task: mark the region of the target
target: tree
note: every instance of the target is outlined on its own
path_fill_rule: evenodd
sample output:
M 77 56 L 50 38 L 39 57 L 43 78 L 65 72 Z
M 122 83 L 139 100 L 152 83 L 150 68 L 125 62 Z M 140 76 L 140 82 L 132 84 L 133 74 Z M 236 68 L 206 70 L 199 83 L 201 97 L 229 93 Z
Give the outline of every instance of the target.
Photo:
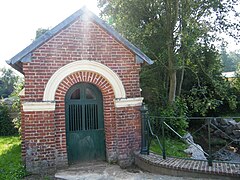
M 1 86 L 0 87 L 0 97 L 5 98 L 9 96 L 14 90 L 14 84 L 17 83 L 18 79 L 18 76 L 15 74 L 14 73 L 11 69 L 1 68 L 3 69 L 0 69 L 1 74 L 0 81 Z
M 234 66 L 234 71 L 236 71 L 237 70 L 240 63 L 240 50 L 235 50 L 237 51 L 230 51 L 228 55 L 232 62 L 233 62 Z
M 221 60 L 219 53 L 212 47 L 208 47 L 206 44 L 205 46 L 199 47 L 192 53 L 192 57 L 193 61 L 187 67 L 192 67 L 186 70 L 185 82 L 184 80 L 183 87 L 184 91 L 183 95 L 188 105 L 189 115 L 194 116 L 203 116 L 207 115 L 211 116 L 215 115 L 219 116 L 219 108 L 222 108 L 222 112 L 236 109 L 236 94 L 234 90 L 231 86 L 230 82 L 226 81 L 221 75 L 222 71 L 222 67 Z
M 221 59 L 223 67 L 223 71 L 226 72 L 236 71 L 238 67 L 238 65 L 240 62 L 240 51 L 230 51 L 229 54 L 226 50 L 225 44 L 221 46 L 221 52 L 220 50 L 221 55 Z
M 16 83 L 14 87 L 14 91 L 12 92 L 10 96 L 13 97 L 14 100 L 11 108 L 12 112 L 14 112 L 18 115 L 13 119 L 12 123 L 13 122 L 15 128 L 17 128 L 19 133 L 21 133 L 21 107 L 20 96 L 20 92 L 23 90 L 24 86 L 24 81 L 21 77 L 17 83 Z
M 228 31 L 231 27 L 235 30 L 239 30 L 239 23 L 232 22 L 227 15 L 231 12 L 236 12 L 234 8 L 236 2 L 235 0 L 225 1 L 214 0 L 210 1 L 201 0 L 197 1 L 191 0 L 127 0 L 114 0 L 110 1 L 104 0 L 99 0 L 99 5 L 102 9 L 102 15 L 106 17 L 111 17 L 111 23 L 116 29 L 128 39 L 138 46 L 153 59 L 155 59 L 155 65 L 152 67 L 144 69 L 142 73 L 152 73 L 159 81 L 157 86 L 153 92 L 157 95 L 161 94 L 159 98 L 160 101 L 167 101 L 167 104 L 172 105 L 177 95 L 180 96 L 182 91 L 182 87 L 184 80 L 186 68 L 191 68 L 186 65 L 193 60 L 191 58 L 195 48 L 205 46 L 212 47 L 212 40 L 216 40 L 216 34 L 223 31 L 228 33 L 232 36 L 236 35 L 232 31 Z M 150 83 L 148 82 L 144 82 L 143 85 Z M 201 57 L 198 62 L 201 63 Z M 234 13 L 237 17 L 238 13 Z M 157 68 L 157 72 L 152 72 L 156 70 Z M 145 81 L 143 77 L 142 81 Z
M 36 32 L 35 39 L 35 40 L 41 36 L 42 35 L 50 29 L 40 28 L 38 28 Z
M 235 71 L 236 75 L 236 78 L 233 79 L 232 82 L 231 82 L 234 87 L 238 90 L 239 94 L 239 99 L 240 97 L 240 65 L 239 63 L 236 69 L 236 73 Z

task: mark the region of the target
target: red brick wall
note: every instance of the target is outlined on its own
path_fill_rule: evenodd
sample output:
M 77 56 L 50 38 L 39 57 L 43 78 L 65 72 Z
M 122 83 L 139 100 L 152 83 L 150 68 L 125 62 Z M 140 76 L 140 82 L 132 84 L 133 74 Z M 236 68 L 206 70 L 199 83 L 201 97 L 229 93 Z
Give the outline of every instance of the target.
M 26 162 L 26 166 L 28 169 L 32 169 L 37 172 L 37 171 L 46 170 L 50 167 L 54 167 L 55 165 L 55 155 L 56 151 L 55 136 L 55 129 L 54 112 L 46 111 L 40 111 L 36 112 L 24 112 L 24 143 L 26 151 L 26 156 L 25 158 Z
M 132 163 L 133 161 L 133 155 L 134 151 L 139 150 L 140 150 L 141 134 L 141 120 L 140 113 L 139 111 L 140 107 L 126 107 L 122 108 L 117 108 L 116 119 L 117 126 L 118 146 L 118 158 L 120 162 L 119 163 L 124 166 L 126 165 L 126 166 Z
M 65 107 L 64 100 L 67 90 L 73 85 L 79 82 L 86 82 L 94 84 L 100 89 L 103 95 L 104 111 L 104 119 L 107 157 L 109 161 L 118 161 L 122 164 L 127 164 L 132 161 L 131 156 L 133 151 L 139 149 L 140 145 L 140 118 L 139 107 L 115 108 L 114 103 L 114 93 L 112 88 L 108 81 L 101 76 L 91 72 L 77 72 L 66 77 L 60 84 L 55 94 L 56 108 L 54 112 L 50 111 L 24 112 L 23 116 L 24 130 L 23 143 L 23 154 L 26 153 L 26 161 L 27 167 L 31 172 L 31 166 L 37 170 L 39 166 L 53 167 L 66 165 L 67 161 L 65 126 Z M 23 64 L 23 69 L 25 76 L 25 96 L 22 101 L 29 102 L 41 102 L 46 84 L 56 70 L 69 63 L 79 60 L 93 60 L 101 63 L 112 69 L 120 78 L 126 91 L 127 98 L 140 97 L 139 76 L 140 65 L 135 63 L 135 55 L 118 42 L 94 23 L 78 20 L 69 27 L 62 31 L 33 52 L 32 57 L 32 62 Z
M 122 81 L 126 91 L 127 97 L 140 97 L 139 84 L 139 77 L 140 65 L 135 63 L 135 55 L 118 42 L 95 24 L 91 22 L 84 22 L 79 20 L 66 29 L 62 31 L 57 35 L 44 44 L 33 52 L 32 59 L 32 63 L 23 63 L 23 70 L 25 74 L 25 97 L 27 101 L 41 101 L 43 96 L 44 89 L 49 79 L 57 69 L 71 62 L 78 60 L 93 60 L 101 63 L 107 66 L 117 73 Z

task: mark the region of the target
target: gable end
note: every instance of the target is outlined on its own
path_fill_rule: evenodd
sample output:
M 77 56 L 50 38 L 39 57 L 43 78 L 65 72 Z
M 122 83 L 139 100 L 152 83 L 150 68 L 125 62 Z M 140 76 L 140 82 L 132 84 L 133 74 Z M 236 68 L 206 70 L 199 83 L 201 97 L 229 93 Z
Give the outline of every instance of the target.
M 88 18 L 98 25 L 104 30 L 121 43 L 125 46 L 136 55 L 136 62 L 138 63 L 142 63 L 145 61 L 149 64 L 153 64 L 153 61 L 147 56 L 139 49 L 122 36 L 100 18 L 88 10 L 86 9 L 88 8 L 83 7 L 83 8 L 77 11 L 52 29 L 46 32 L 32 43 L 12 58 L 6 62 L 14 68 L 22 73 L 22 70 L 20 65 L 18 65 L 22 62 L 31 62 L 31 53 L 47 41 L 53 37 L 61 31 L 66 28 L 74 22 L 79 18 L 85 19 L 86 17 Z

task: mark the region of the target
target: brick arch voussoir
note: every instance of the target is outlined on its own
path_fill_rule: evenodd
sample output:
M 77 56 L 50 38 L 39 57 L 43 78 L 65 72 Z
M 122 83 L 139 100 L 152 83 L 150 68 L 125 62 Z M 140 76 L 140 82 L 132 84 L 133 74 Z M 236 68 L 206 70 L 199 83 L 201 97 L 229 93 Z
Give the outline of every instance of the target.
M 114 93 L 113 89 L 111 85 L 105 78 L 98 74 L 94 72 L 82 71 L 79 72 L 76 72 L 64 78 L 60 84 L 59 85 L 56 92 L 55 97 L 56 100 L 64 100 L 66 94 L 70 87 L 71 87 L 75 84 L 82 82 L 90 83 L 95 85 L 99 88 L 102 93 L 104 99 L 106 99 L 106 95 L 108 100 L 109 98 L 114 99 Z

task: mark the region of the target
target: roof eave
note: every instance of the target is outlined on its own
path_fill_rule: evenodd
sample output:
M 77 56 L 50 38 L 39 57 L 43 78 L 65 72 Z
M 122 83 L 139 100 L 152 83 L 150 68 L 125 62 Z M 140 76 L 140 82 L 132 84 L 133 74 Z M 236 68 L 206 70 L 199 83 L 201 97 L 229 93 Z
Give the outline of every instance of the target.
M 22 66 L 22 62 L 21 61 L 15 62 L 17 63 L 12 64 L 8 61 L 6 61 L 6 63 L 16 70 L 22 74 L 24 74 Z

